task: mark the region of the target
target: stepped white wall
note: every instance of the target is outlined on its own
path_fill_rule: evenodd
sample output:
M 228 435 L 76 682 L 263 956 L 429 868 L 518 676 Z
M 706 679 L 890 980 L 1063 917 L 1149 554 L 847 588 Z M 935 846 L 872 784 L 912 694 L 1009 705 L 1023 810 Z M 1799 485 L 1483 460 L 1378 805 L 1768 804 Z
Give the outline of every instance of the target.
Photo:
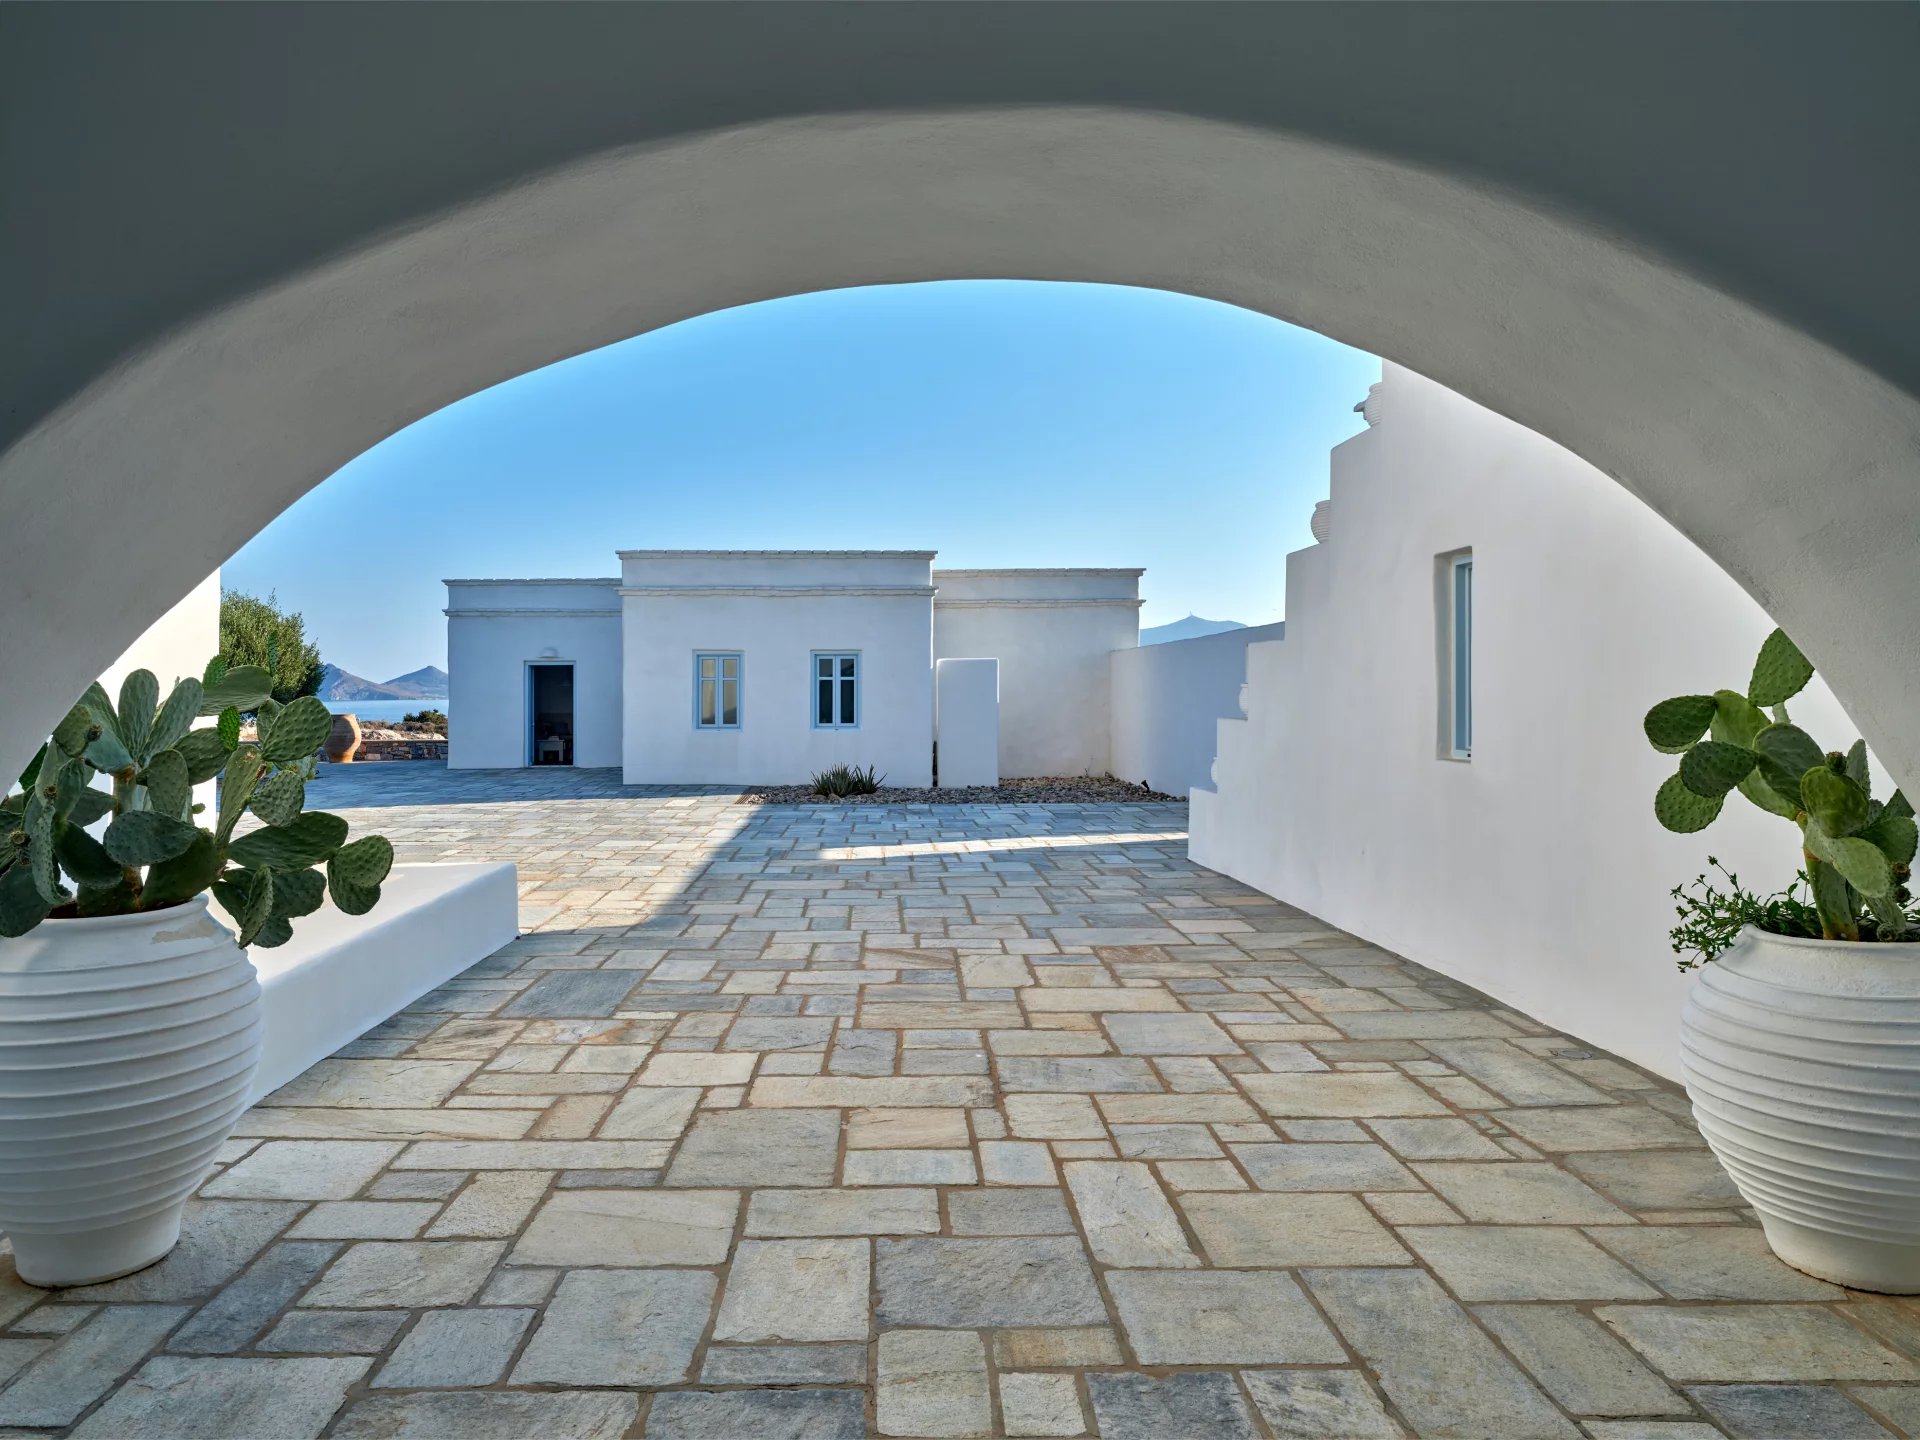
M 1734 797 L 1713 828 L 1690 837 L 1667 834 L 1653 820 L 1650 797 L 1674 763 L 1646 745 L 1639 724 L 1648 705 L 1670 694 L 1745 687 L 1755 650 L 1772 625 L 1759 606 L 1695 546 L 1614 482 L 1558 445 L 1391 364 L 1367 411 L 1373 427 L 1333 451 L 1329 540 L 1288 557 L 1286 639 L 1250 647 L 1246 719 L 1221 721 L 1215 788 L 1192 795 L 1192 858 L 1668 1076 L 1678 1076 L 1677 1018 L 1686 983 L 1667 944 L 1672 889 L 1717 855 L 1752 885 L 1770 889 L 1790 879 L 1798 852 L 1790 826 Z M 1475 556 L 1474 758 L 1440 759 L 1435 557 L 1466 546 Z M 1822 744 L 1845 746 L 1858 734 L 1819 681 L 1790 708 Z
M 1187 639 L 1117 650 L 1110 655 L 1112 772 L 1117 778 L 1144 783 L 1161 792 L 1183 796 L 1193 787 L 1210 785 L 1220 719 L 1241 718 L 1240 702 L 1249 645 L 1280 639 L 1286 631 L 1284 622 Z

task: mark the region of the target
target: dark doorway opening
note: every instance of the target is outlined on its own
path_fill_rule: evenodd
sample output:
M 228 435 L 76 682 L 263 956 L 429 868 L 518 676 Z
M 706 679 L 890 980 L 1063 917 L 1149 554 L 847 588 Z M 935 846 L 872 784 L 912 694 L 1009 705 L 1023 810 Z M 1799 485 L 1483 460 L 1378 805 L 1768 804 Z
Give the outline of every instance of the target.
M 529 758 L 532 765 L 572 765 L 574 760 L 574 670 L 571 664 L 538 664 L 529 667 Z

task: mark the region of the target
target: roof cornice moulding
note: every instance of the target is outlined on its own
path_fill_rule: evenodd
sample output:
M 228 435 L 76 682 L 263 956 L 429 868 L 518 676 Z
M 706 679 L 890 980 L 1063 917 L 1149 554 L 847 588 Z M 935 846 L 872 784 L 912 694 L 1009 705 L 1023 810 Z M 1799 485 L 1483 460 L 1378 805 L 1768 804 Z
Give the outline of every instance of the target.
M 935 595 L 935 609 L 978 608 L 1122 608 L 1137 610 L 1144 606 L 1145 600 L 1133 598 L 1103 597 L 959 597 L 951 598 Z
M 1142 568 L 1074 567 L 1037 567 L 1033 568 L 988 568 L 940 569 L 932 572 L 936 581 L 942 578 L 1052 577 L 1141 577 L 1146 571 Z
M 619 577 L 597 578 L 567 577 L 550 578 L 508 578 L 486 579 L 450 578 L 440 582 L 450 587 L 473 586 L 571 586 L 616 587 L 621 583 Z
M 936 594 L 933 586 L 885 585 L 701 585 L 625 586 L 618 591 L 621 597 L 734 597 L 799 598 L 855 596 L 910 598 L 931 598 Z
M 720 558 L 748 560 L 777 557 L 829 558 L 876 558 L 925 560 L 930 562 L 937 556 L 937 550 L 816 550 L 812 549 L 768 550 L 691 549 L 687 550 L 618 550 L 615 555 L 622 560 L 641 559 Z
M 449 619 L 468 618 L 504 618 L 527 617 L 558 618 L 619 618 L 623 612 L 617 608 L 567 608 L 528 606 L 529 607 L 445 608 L 442 613 Z

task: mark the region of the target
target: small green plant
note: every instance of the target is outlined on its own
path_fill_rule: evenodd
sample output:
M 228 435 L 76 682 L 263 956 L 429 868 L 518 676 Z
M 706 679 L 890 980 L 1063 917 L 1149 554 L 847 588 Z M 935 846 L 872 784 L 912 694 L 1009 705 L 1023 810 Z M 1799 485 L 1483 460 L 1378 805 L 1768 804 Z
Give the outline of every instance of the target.
M 436 728 L 444 732 L 448 723 L 445 712 L 435 708 L 428 708 L 403 714 L 402 723 L 419 724 Z
M 1865 742 L 1858 739 L 1847 752 L 1825 752 L 1789 719 L 1785 704 L 1813 678 L 1813 666 L 1778 628 L 1763 643 L 1745 695 L 1730 690 L 1671 698 L 1654 706 L 1644 718 L 1645 735 L 1658 751 L 1681 756 L 1677 772 L 1661 785 L 1653 802 L 1657 819 L 1671 832 L 1701 831 L 1721 813 L 1727 794 L 1736 789 L 1752 804 L 1795 825 L 1801 833 L 1805 880 L 1822 939 L 1907 939 L 1915 921 L 1908 913 L 1910 869 L 1920 837 L 1911 803 L 1898 790 L 1884 802 L 1874 799 Z
M 863 769 L 840 764 L 812 775 L 811 787 L 814 794 L 841 797 L 876 793 L 886 777 L 877 775 L 874 766 Z
M 1810 882 L 1804 871 L 1798 873 L 1793 884 L 1783 891 L 1766 897 L 1744 889 L 1738 877 L 1711 855 L 1707 865 L 1719 874 L 1714 880 L 1702 873 L 1686 886 L 1677 886 L 1671 891 L 1679 921 L 1670 932 L 1673 949 L 1681 958 L 1677 966 L 1683 973 L 1711 961 L 1733 945 L 1742 929 L 1751 926 L 1773 934 L 1818 939 L 1823 933 L 1819 915 L 1811 902 Z
M 97 681 L 66 715 L 20 777 L 21 789 L 0 802 L 0 936 L 20 936 L 46 919 L 125 915 L 181 905 L 207 890 L 235 920 L 241 945 L 278 946 L 292 937 L 292 921 L 315 911 L 327 895 L 347 914 L 364 914 L 376 904 L 394 856 L 389 842 L 375 834 L 347 843 L 348 824 L 338 816 L 304 809 L 305 787 L 333 721 L 323 702 L 309 695 L 282 706 L 271 698 L 272 674 L 261 666 L 234 666 L 216 656 L 200 679 L 180 679 L 162 703 L 154 674 L 136 669 L 122 684 L 117 706 Z M 193 801 L 193 786 L 217 779 L 221 782 L 212 829 L 193 823 L 206 807 Z M 257 740 L 241 742 L 243 712 L 255 715 Z M 234 829 L 249 810 L 263 825 L 237 837 Z M 99 839 L 86 827 L 112 817 Z M 214 724 L 194 729 L 195 720 L 212 717 Z

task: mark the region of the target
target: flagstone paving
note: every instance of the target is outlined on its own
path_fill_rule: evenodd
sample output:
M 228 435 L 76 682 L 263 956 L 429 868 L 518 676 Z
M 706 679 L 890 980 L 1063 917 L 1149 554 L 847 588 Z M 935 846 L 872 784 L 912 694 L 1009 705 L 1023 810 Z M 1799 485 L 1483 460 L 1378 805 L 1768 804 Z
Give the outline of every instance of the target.
M 0 1433 L 96 1437 L 774 1437 L 933 1436 L 1589 1437 L 1593 1440 L 1920 1434 L 1920 1304 L 1847 1292 L 1781 1266 L 1700 1141 L 1679 1090 L 1452 982 L 1186 861 L 1183 805 L 752 807 L 719 789 L 627 789 L 612 772 L 482 773 L 384 765 L 326 770 L 309 799 L 393 838 L 403 859 L 507 859 L 519 865 L 524 935 L 249 1111 L 192 1208 L 175 1255 L 139 1276 L 54 1294 L 23 1285 L 0 1253 Z

